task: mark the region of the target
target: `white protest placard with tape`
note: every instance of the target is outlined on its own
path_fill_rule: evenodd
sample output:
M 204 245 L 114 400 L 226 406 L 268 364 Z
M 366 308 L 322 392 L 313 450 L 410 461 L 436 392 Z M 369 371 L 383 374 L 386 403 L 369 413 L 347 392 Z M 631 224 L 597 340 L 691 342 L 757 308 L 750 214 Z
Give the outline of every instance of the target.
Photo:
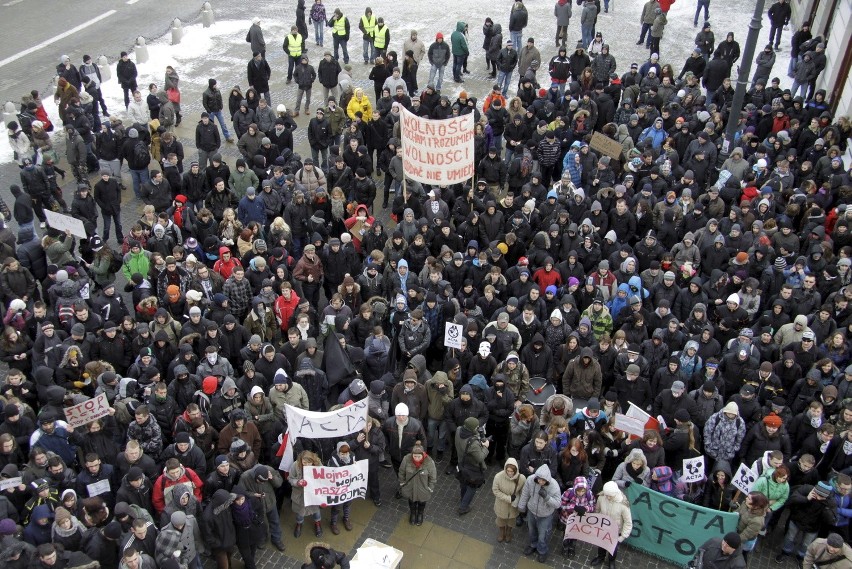
M 22 477 L 17 477 L 5 479 L 0 479 L 0 491 L 4 491 L 10 488 L 14 488 L 20 486 L 22 483 Z
M 70 230 L 71 234 L 78 238 L 85 239 L 88 237 L 84 225 L 82 221 L 74 217 L 58 213 L 45 209 L 44 211 L 48 225 L 52 228 L 61 231 Z
M 340 437 L 354 433 L 362 429 L 367 422 L 368 402 L 366 398 L 351 405 L 329 412 L 319 412 L 309 411 L 286 405 L 286 413 L 288 429 L 291 438 L 297 438 L 303 436 L 310 438 L 329 438 Z
M 758 478 L 758 474 L 746 465 L 741 463 L 731 482 L 732 485 L 742 492 L 746 494 L 750 492 L 753 485 Z
M 111 482 L 107 479 L 96 482 L 87 485 L 87 490 L 90 498 L 92 497 L 107 493 L 111 491 L 110 483 Z
M 64 409 L 64 411 L 68 425 L 74 428 L 87 424 L 99 418 L 109 414 L 110 406 L 105 393 L 102 393 L 96 397 Z
M 640 419 L 623 414 L 618 413 L 615 417 L 615 428 L 626 433 L 640 437 L 643 436 L 645 423 Z
M 403 157 L 403 169 L 405 176 L 419 182 L 436 186 L 444 186 L 460 183 L 473 177 L 475 172 L 474 157 L 474 117 L 472 113 L 439 120 L 422 118 L 402 108 L 401 131 Z
M 619 533 L 618 525 L 608 516 L 597 513 L 588 513 L 582 516 L 571 514 L 566 522 L 566 528 L 564 534 L 564 539 L 575 539 L 596 546 L 604 548 L 612 554 L 615 550 L 618 543 Z
M 463 326 L 460 324 L 445 322 L 444 347 L 450 348 L 461 349 L 462 345 Z
M 683 467 L 681 481 L 685 483 L 693 483 L 705 480 L 705 458 L 703 455 L 698 457 L 687 459 L 683 459 Z
M 346 466 L 340 467 L 314 466 L 305 468 L 304 479 L 307 483 L 304 489 L 304 500 L 306 506 L 312 506 L 325 505 L 330 506 L 339 505 L 357 498 L 366 498 L 369 460 L 361 460 Z

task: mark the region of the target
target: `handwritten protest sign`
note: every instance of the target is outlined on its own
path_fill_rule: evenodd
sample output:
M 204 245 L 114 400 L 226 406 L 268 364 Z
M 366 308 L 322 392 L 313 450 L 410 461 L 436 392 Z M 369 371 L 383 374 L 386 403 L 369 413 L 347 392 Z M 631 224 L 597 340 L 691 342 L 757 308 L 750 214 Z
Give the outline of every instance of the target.
M 330 438 L 339 437 L 351 434 L 362 429 L 367 422 L 368 401 L 365 399 L 332 412 L 319 412 L 309 411 L 286 405 L 286 413 L 288 430 L 292 439 L 302 436 L 313 438 Z
M 403 156 L 403 170 L 406 176 L 419 182 L 439 186 L 459 183 L 474 176 L 474 117 L 472 113 L 440 120 L 422 118 L 402 108 L 401 129 Z
M 109 414 L 110 407 L 105 393 L 102 393 L 96 397 L 64 409 L 68 425 L 74 428 L 87 424 L 99 418 Z
M 304 489 L 305 506 L 329 505 L 327 506 L 339 505 L 354 499 L 366 497 L 369 460 L 362 460 L 343 467 L 332 467 L 320 466 L 306 467 L 304 476 L 307 484 Z
M 87 485 L 87 490 L 89 494 L 89 497 L 92 497 L 107 493 L 111 491 L 110 483 L 111 482 L 107 479 L 96 482 Z
M 576 539 L 605 549 L 612 554 L 618 544 L 619 530 L 618 525 L 608 516 L 597 513 L 588 513 L 582 516 L 571 514 L 568 518 L 564 535 L 564 539 Z
M 623 151 L 622 145 L 618 141 L 614 140 L 603 134 L 598 132 L 594 132 L 589 145 L 592 149 L 605 155 L 617 160 L 620 159 Z
M 703 455 L 695 458 L 683 459 L 683 469 L 681 479 L 682 482 L 687 483 L 692 483 L 701 481 L 705 479 L 705 459 Z
M 11 478 L 5 479 L 0 479 L 0 491 L 2 491 L 22 485 L 22 477 L 18 477 Z
M 758 477 L 757 473 L 743 463 L 741 463 L 740 466 L 731 482 L 732 485 L 742 492 L 746 494 L 750 492 L 753 485 Z
M 49 226 L 59 231 L 70 230 L 71 234 L 79 238 L 84 239 L 88 238 L 84 225 L 82 221 L 74 217 L 58 213 L 45 209 L 44 212 Z

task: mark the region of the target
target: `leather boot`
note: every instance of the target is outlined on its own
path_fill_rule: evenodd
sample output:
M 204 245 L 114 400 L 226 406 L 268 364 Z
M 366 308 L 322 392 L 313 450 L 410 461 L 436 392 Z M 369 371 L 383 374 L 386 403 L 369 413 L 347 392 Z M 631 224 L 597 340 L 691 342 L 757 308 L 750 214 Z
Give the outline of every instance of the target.
M 616 565 L 616 562 L 614 558 L 610 557 L 608 564 L 608 569 L 615 569 Z
M 302 523 L 296 523 L 294 529 L 294 533 L 293 531 L 294 538 L 299 538 L 301 534 L 302 530 Z
M 316 537 L 320 537 L 323 535 L 323 531 L 322 526 L 320 521 L 316 521 L 314 522 L 315 528 L 315 535 Z
M 340 533 L 339 527 L 336 521 L 332 521 L 334 522 L 331 522 L 330 527 L 332 534 L 337 535 L 341 534 Z
M 593 566 L 601 566 L 604 562 L 605 558 L 605 554 L 603 554 L 599 553 L 591 562 L 592 567 Z
M 417 510 L 416 514 L 415 525 L 420 526 L 423 524 L 425 506 L 425 502 L 415 502 Z
M 505 528 L 505 542 L 508 543 L 512 542 L 512 537 L 513 529 L 510 525 Z
M 344 528 L 348 531 L 352 531 L 353 527 L 351 522 L 349 518 L 343 518 L 343 522 Z
M 418 511 L 417 502 L 409 501 L 409 524 L 413 526 L 416 522 L 417 516 Z

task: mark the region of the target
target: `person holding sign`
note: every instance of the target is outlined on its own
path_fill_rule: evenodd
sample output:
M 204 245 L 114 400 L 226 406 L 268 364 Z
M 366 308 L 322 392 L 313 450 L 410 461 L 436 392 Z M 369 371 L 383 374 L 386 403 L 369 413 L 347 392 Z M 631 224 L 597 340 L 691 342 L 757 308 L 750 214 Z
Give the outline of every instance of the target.
M 437 471 L 435 462 L 425 451 L 422 444 L 418 439 L 414 445 L 411 452 L 404 457 L 399 469 L 398 477 L 400 486 L 400 492 L 404 498 L 408 500 L 409 508 L 409 524 L 418 525 L 423 525 L 423 517 L 426 504 L 433 496 L 437 477 Z
M 607 515 L 618 525 L 619 531 L 618 543 L 620 544 L 631 535 L 633 524 L 629 501 L 615 482 L 610 481 L 604 484 L 603 491 L 599 495 L 595 512 Z M 607 550 L 599 547 L 598 555 L 591 562 L 591 566 L 602 566 L 607 555 Z M 618 545 L 609 558 L 608 569 L 614 569 L 616 557 L 618 552 Z
M 304 517 L 309 514 L 313 517 L 316 537 L 321 537 L 323 533 L 321 522 L 321 513 L 318 506 L 305 506 L 304 488 L 308 485 L 305 476 L 305 468 L 312 466 L 322 466 L 322 462 L 318 455 L 310 451 L 303 451 L 290 467 L 288 480 L 292 487 L 291 501 L 296 521 L 293 534 L 296 539 L 301 536 Z
M 580 518 L 587 513 L 594 512 L 596 505 L 596 496 L 589 490 L 587 479 L 582 476 L 574 478 L 573 487 L 567 489 L 562 495 L 560 512 L 559 516 L 562 523 L 567 525 L 569 516 L 574 513 Z M 564 539 L 562 546 L 562 555 L 566 557 L 574 556 L 576 539 Z

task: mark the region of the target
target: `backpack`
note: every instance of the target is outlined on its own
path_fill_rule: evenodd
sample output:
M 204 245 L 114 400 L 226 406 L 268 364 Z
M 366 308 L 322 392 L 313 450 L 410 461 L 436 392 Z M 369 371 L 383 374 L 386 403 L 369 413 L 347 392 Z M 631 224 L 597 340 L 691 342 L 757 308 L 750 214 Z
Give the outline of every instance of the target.
M 109 269 L 111 273 L 116 273 L 120 272 L 123 266 L 123 257 L 120 252 L 119 252 L 111 248 L 111 258 L 110 265 Z
M 58 321 L 63 325 L 73 320 L 75 315 L 74 310 L 74 301 L 76 300 L 62 297 L 57 300 L 57 306 L 56 308 Z
M 148 146 L 145 142 L 140 140 L 141 141 L 137 141 L 133 148 L 133 158 L 135 164 L 143 164 L 143 163 L 147 166 L 151 159 L 151 156 L 149 151 Z
M 533 166 L 533 161 L 532 154 L 525 150 L 522 157 L 521 162 L 520 170 L 521 176 L 526 180 L 531 173 Z

